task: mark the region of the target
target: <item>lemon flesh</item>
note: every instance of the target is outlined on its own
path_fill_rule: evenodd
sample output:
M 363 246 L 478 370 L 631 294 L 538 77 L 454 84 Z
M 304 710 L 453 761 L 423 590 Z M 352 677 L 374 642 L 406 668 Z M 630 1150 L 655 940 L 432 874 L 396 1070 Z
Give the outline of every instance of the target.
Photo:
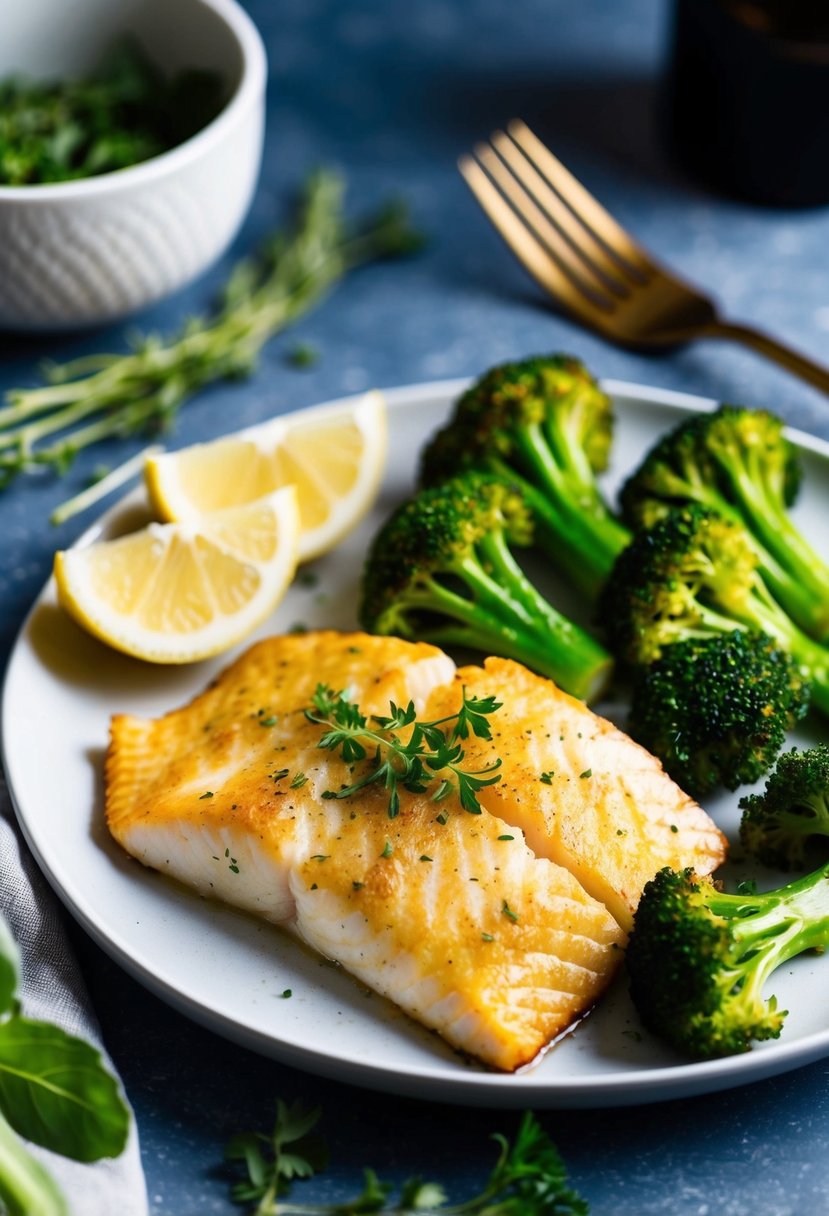
M 287 484 L 295 486 L 300 520 L 299 559 L 304 561 L 328 551 L 362 519 L 375 500 L 385 464 L 387 445 L 386 405 L 380 392 L 370 392 L 354 401 L 315 408 L 283 416 L 214 441 L 151 457 L 145 467 L 145 481 L 151 501 L 161 519 L 173 521 L 197 520 L 206 513 L 253 501 Z
M 295 571 L 300 526 L 295 489 L 287 486 L 250 504 L 210 513 L 194 524 L 153 524 L 124 537 L 56 553 L 54 571 L 60 603 L 81 626 L 110 646 L 141 659 L 168 664 L 192 662 L 223 651 L 244 638 L 274 610 L 286 592 Z

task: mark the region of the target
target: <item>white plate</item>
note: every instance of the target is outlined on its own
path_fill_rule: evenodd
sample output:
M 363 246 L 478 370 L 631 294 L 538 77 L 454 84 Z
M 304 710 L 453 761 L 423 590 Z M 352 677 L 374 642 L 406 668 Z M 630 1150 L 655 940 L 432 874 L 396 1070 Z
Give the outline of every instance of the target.
M 712 1091 L 776 1074 L 829 1054 L 829 965 L 814 957 L 797 959 L 773 978 L 780 1004 L 791 1009 L 781 1039 L 741 1056 L 705 1063 L 685 1064 L 641 1032 L 622 982 L 581 1025 L 532 1067 L 515 1076 L 495 1075 L 458 1057 L 436 1037 L 272 927 L 233 910 L 204 901 L 129 859 L 108 836 L 102 818 L 101 763 L 112 711 L 158 715 L 198 692 L 230 656 L 183 669 L 157 668 L 117 655 L 77 629 L 58 609 L 51 581 L 37 602 L 13 650 L 4 691 L 2 734 L 10 790 L 23 830 L 44 872 L 69 909 L 105 950 L 150 989 L 188 1015 L 233 1040 L 295 1066 L 373 1088 L 441 1100 L 497 1106 L 576 1107 L 623 1105 Z M 299 580 L 261 634 L 284 631 L 294 625 L 354 627 L 358 574 L 367 542 L 392 505 L 412 487 L 418 448 L 445 417 L 463 382 L 447 382 L 390 391 L 391 447 L 387 478 L 375 513 L 337 551 L 315 564 L 316 587 Z M 688 411 L 710 408 L 712 403 L 678 394 L 611 383 L 618 419 L 613 472 L 606 482 L 609 493 L 658 435 Z M 829 445 L 796 433 L 807 469 L 797 516 L 803 530 L 814 538 L 824 536 L 829 509 Z M 136 493 L 89 531 L 82 543 L 135 522 L 142 500 Z M 737 796 L 713 799 L 707 807 L 732 837 L 738 823 Z M 804 744 L 816 741 L 811 723 L 795 739 Z M 552 592 L 561 607 L 574 611 L 564 593 Z

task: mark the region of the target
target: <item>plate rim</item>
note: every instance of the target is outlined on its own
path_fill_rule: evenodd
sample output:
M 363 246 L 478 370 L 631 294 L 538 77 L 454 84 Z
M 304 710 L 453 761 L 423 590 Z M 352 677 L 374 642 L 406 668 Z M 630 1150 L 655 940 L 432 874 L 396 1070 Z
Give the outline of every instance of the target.
M 50 574 L 26 614 L 10 650 L 0 696 L 0 754 L 17 823 L 38 866 L 62 904 L 92 938 L 126 972 L 170 1006 L 227 1039 L 296 1068 L 370 1089 L 413 1097 L 426 1097 L 449 1103 L 515 1108 L 531 1103 L 545 1110 L 629 1106 L 703 1094 L 759 1081 L 829 1056 L 829 1028 L 797 1040 L 710 1061 L 680 1063 L 643 1070 L 562 1078 L 542 1078 L 536 1069 L 517 1074 L 464 1070 L 450 1076 L 439 1065 L 396 1068 L 298 1044 L 284 1038 L 276 1039 L 168 984 L 129 952 L 118 931 L 102 928 L 86 901 L 68 893 L 40 847 L 15 790 L 13 767 L 8 751 L 11 684 L 16 657 L 24 643 L 33 615 L 54 590 L 54 578 Z M 704 413 L 717 407 L 717 400 L 685 392 L 614 379 L 601 379 L 599 384 L 616 402 L 626 399 L 682 412 Z M 419 382 L 380 390 L 392 412 L 428 399 L 451 399 L 475 381 L 473 376 Z M 89 544 L 123 512 L 140 500 L 141 486 L 137 486 L 104 511 L 73 541 L 73 547 Z M 829 441 L 786 425 L 785 434 L 797 447 L 829 461 Z M 293 416 L 359 400 L 363 392 L 332 398 L 286 414 Z

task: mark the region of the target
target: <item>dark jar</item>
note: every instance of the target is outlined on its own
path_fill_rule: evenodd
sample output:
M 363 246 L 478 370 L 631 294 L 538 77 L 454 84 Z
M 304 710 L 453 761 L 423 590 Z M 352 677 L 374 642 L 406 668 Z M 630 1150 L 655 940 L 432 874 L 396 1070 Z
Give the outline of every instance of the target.
M 813 206 L 829 202 L 829 3 L 825 0 L 675 0 L 669 64 L 667 112 L 671 144 L 682 165 L 713 187 L 754 202 L 779 206 Z

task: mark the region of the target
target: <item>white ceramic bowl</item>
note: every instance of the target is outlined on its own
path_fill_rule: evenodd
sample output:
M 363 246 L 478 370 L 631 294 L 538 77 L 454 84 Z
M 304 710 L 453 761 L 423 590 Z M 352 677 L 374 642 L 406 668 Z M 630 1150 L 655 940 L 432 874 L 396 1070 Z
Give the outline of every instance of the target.
M 0 42 L 0 78 L 16 72 L 55 79 L 92 70 L 108 48 L 123 35 L 133 36 L 166 73 L 193 66 L 218 71 L 228 83 L 229 100 L 213 122 L 181 145 L 153 159 L 119 171 L 82 180 L 25 187 L 0 186 L 0 328 L 22 330 L 67 328 L 118 319 L 166 296 L 202 272 L 228 245 L 248 210 L 261 163 L 266 75 L 266 54 L 255 26 L 234 0 L 15 0 L 4 12 Z

